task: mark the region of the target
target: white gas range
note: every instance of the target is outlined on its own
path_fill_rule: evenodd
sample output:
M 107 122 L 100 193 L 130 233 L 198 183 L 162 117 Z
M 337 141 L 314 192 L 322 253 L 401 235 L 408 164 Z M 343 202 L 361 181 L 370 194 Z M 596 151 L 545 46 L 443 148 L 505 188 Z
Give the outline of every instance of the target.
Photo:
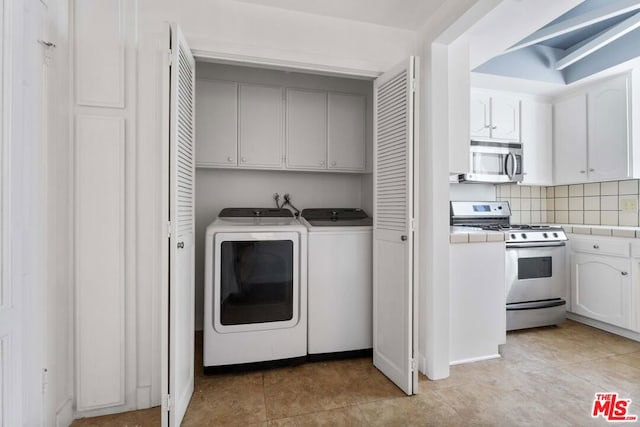
M 506 245 L 506 290 L 507 330 L 512 330 L 551 325 L 561 323 L 566 316 L 567 279 L 565 265 L 567 235 L 561 227 L 544 225 L 510 225 L 510 206 L 505 200 L 496 202 L 450 202 L 451 225 L 457 226 L 476 227 L 485 230 L 504 231 Z

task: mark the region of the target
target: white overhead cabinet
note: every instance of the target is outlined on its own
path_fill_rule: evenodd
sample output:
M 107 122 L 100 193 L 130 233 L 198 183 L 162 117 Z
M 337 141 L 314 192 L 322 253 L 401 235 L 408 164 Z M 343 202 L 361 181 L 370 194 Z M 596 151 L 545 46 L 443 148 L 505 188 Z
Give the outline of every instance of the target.
M 520 142 L 520 100 L 516 98 L 502 95 L 495 95 L 483 92 L 472 91 L 470 105 L 470 131 L 471 139 L 496 140 L 501 141 Z
M 559 101 L 554 104 L 554 183 L 558 184 L 619 179 L 634 177 L 630 133 L 630 85 L 629 76 L 624 75 L 590 87 L 585 92 Z
M 626 75 L 597 85 L 587 93 L 588 101 L 588 159 L 589 167 L 588 172 L 589 180 L 598 181 L 627 177 L 631 176 L 630 124 L 629 115 L 630 108 L 629 101 L 629 79 Z
M 364 171 L 366 166 L 365 151 L 366 99 L 363 95 L 328 93 L 328 145 L 329 169 L 338 170 Z M 398 108 L 399 115 L 402 110 Z
M 587 117 L 586 110 L 587 106 L 586 95 L 579 95 L 559 101 L 554 104 L 554 184 L 580 182 L 587 179 Z
M 257 168 L 282 168 L 284 164 L 283 151 L 284 144 L 283 131 L 283 114 L 284 106 L 283 91 L 282 87 L 251 84 L 239 84 L 238 105 L 238 149 L 239 165 Z
M 288 168 L 321 169 L 327 169 L 327 93 L 322 91 L 286 89 L 286 133 L 287 149 L 286 164 Z
M 366 132 L 367 96 L 358 94 L 342 93 L 311 89 L 290 88 L 207 79 L 199 79 L 197 83 L 197 138 L 196 163 L 198 167 L 215 167 L 228 168 L 309 170 L 343 172 L 364 172 L 366 168 Z
M 230 167 L 237 166 L 238 162 L 237 156 L 238 152 L 237 142 L 238 138 L 238 83 L 219 80 L 197 80 L 196 121 L 198 128 L 198 133 L 203 138 L 198 138 L 196 146 L 196 156 L 199 166 L 219 166 Z
M 553 181 L 552 168 L 553 161 L 552 157 L 553 145 L 552 108 L 550 103 L 541 102 L 532 100 L 522 100 L 522 117 L 521 130 L 523 154 L 523 166 L 524 178 L 521 184 L 530 185 L 552 185 Z

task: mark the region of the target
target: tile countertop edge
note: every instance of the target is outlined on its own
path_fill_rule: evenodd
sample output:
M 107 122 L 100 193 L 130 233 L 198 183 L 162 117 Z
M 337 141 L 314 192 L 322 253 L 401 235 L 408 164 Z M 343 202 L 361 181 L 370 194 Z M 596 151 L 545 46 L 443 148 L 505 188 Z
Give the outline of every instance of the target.
M 450 244 L 471 243 L 486 243 L 503 242 L 505 239 L 505 233 L 500 231 L 488 231 L 466 227 L 450 226 Z
M 571 234 L 589 235 L 611 237 L 628 238 L 640 238 L 640 227 L 611 226 L 593 225 L 563 224 L 554 224 L 552 225 L 563 227 L 566 233 Z

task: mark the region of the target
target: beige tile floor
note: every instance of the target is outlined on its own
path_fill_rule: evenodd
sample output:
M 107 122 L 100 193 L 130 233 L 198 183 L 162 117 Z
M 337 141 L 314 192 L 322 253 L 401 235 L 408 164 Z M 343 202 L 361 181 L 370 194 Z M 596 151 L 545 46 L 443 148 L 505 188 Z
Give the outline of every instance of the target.
M 617 392 L 633 401 L 630 413 L 640 415 L 640 343 L 623 338 L 567 320 L 562 326 L 528 330 L 509 333 L 507 343 L 502 349 L 503 358 L 452 367 L 450 378 L 435 382 L 420 376 L 420 393 L 408 398 L 373 367 L 369 358 L 306 364 L 296 367 L 237 374 L 205 376 L 198 372 L 195 379 L 195 391 L 184 420 L 183 426 L 259 425 L 264 426 L 572 426 L 611 425 L 602 419 L 591 419 L 590 413 L 595 392 Z M 73 427 L 98 426 L 159 426 L 160 414 L 159 407 L 122 414 L 77 420 Z M 196 354 L 196 367 L 201 366 L 201 354 Z M 199 336 L 196 348 L 201 348 Z

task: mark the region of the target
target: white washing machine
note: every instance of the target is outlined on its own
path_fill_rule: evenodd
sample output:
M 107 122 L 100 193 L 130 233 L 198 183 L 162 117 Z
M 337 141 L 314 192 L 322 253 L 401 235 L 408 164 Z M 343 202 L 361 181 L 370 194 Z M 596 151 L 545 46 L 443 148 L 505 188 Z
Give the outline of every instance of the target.
M 301 221 L 308 229 L 308 254 L 309 258 L 308 293 L 308 353 L 310 359 L 332 358 L 336 356 L 356 356 L 370 353 L 373 343 L 372 320 L 373 293 L 372 288 L 372 219 L 361 209 L 304 209 L 301 215 Z
M 203 364 L 206 372 L 213 372 L 237 365 L 305 358 L 307 351 L 307 228 L 299 223 L 288 209 L 238 208 L 228 208 L 222 210 L 219 216 L 206 230 L 205 271 L 205 303 Z

